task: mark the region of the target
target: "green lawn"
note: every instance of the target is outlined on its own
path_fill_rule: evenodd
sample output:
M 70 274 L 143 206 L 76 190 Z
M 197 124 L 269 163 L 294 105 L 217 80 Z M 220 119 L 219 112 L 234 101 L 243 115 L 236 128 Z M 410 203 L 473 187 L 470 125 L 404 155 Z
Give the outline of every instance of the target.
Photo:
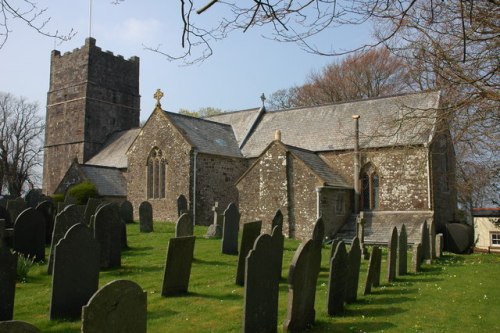
M 384 283 L 385 273 L 385 252 L 382 267 L 382 285 L 369 296 L 362 296 L 367 266 L 367 261 L 362 262 L 358 302 L 347 306 L 344 316 L 330 317 L 326 314 L 326 299 L 329 247 L 323 250 L 322 268 L 318 282 L 316 301 L 316 322 L 311 332 L 499 332 L 500 290 L 498 284 L 500 273 L 500 255 L 477 254 L 464 256 L 449 254 L 429 265 L 424 265 L 421 273 L 405 276 L 390 284 Z M 155 223 L 155 233 L 140 234 L 138 224 L 128 225 L 128 240 L 130 249 L 124 252 L 122 258 L 122 268 L 100 272 L 100 286 L 115 279 L 128 279 L 136 282 L 148 293 L 148 332 L 240 332 L 242 324 L 243 288 L 234 284 L 237 257 L 220 254 L 220 240 L 207 240 L 203 238 L 206 228 L 196 227 L 195 259 L 193 263 L 188 296 L 166 298 L 161 297 L 163 270 L 168 239 L 174 236 L 174 225 L 169 223 Z M 80 332 L 80 322 L 48 321 L 50 299 L 51 279 L 46 273 L 46 264 L 32 268 L 26 283 L 17 283 L 14 319 L 27 321 L 40 328 L 42 332 Z M 280 289 L 278 329 L 281 333 L 286 311 L 288 285 L 286 281 L 288 266 L 299 243 L 286 239 L 283 273 Z

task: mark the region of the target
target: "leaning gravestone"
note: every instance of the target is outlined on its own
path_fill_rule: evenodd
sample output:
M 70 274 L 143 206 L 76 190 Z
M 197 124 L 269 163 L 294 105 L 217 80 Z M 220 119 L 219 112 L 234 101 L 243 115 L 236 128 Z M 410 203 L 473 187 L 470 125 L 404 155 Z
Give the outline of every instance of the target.
M 430 259 L 430 252 L 429 237 L 429 233 L 427 221 L 424 221 L 422 225 L 421 226 L 421 239 L 422 249 L 421 256 L 422 254 L 421 261 Z
M 195 236 L 188 236 L 186 237 L 172 238 L 169 240 L 162 289 L 162 296 L 170 296 L 187 293 L 188 289 L 194 250 L 195 240 Z
M 281 279 L 282 268 L 283 262 L 284 247 L 283 224 L 283 216 L 280 210 L 278 210 L 275 215 L 272 221 L 272 233 L 271 233 L 274 245 L 276 248 L 276 255 L 273 259 L 277 262 L 275 264 L 277 271 L 278 279 Z
M 348 261 L 347 254 L 344 242 L 340 241 L 337 245 L 335 253 L 330 262 L 330 268 L 327 298 L 327 311 L 330 316 L 338 315 L 344 311 L 344 306 L 346 287 L 348 276 Z
M 396 227 L 393 227 L 390 238 L 388 243 L 387 266 L 387 282 L 392 282 L 395 280 L 396 276 L 397 252 L 398 246 L 398 232 Z
M 188 213 L 188 209 L 187 200 L 185 196 L 181 194 L 178 198 L 177 201 L 177 207 L 178 217 L 186 213 Z
M 243 287 L 245 279 L 245 261 L 248 254 L 252 249 L 254 245 L 255 241 L 260 234 L 262 225 L 262 221 L 256 221 L 252 222 L 244 223 L 243 226 L 241 241 L 237 267 L 235 283 Z
M 12 253 L 6 246 L 0 244 L 0 321 L 13 320 L 14 301 L 17 270 L 17 255 Z
M 115 280 L 107 284 L 97 291 L 90 299 L 87 305 L 83 306 L 82 311 L 82 333 L 122 333 L 126 332 L 135 333 L 145 333 L 147 330 L 147 295 L 137 283 L 127 280 Z
M 148 201 L 144 201 L 140 204 L 139 208 L 140 230 L 140 232 L 146 233 L 153 232 L 153 213 L 152 206 Z
M 429 257 L 431 260 L 436 259 L 436 234 L 435 223 L 434 219 L 432 219 L 429 226 L 428 230 L 429 236 Z
M 18 216 L 21 212 L 27 208 L 26 203 L 21 197 L 21 200 L 15 199 L 17 200 L 8 200 L 7 202 L 6 209 L 9 215 L 9 218 L 11 225 L 7 225 L 7 228 L 13 227 L 13 225 L 15 222 Z
M 13 247 L 14 251 L 26 257 L 38 262 L 45 260 L 45 219 L 42 213 L 33 208 L 29 207 L 20 213 L 14 225 Z
M 10 321 L 4 321 L 0 322 L 0 333 L 41 333 L 41 331 L 36 327 L 29 323 L 22 321 L 12 320 L 8 320 Z
M 297 332 L 302 331 L 313 324 L 315 319 L 315 309 L 314 309 L 316 289 L 316 285 L 320 269 L 321 259 L 320 253 L 317 250 L 317 245 L 313 239 L 309 240 L 300 244 L 294 255 L 289 271 L 288 279 L 289 287 L 287 310 L 286 317 L 283 328 L 283 332 Z
M 54 205 L 51 201 L 47 200 L 41 202 L 36 206 L 36 210 L 38 211 L 44 216 L 45 220 L 45 244 L 50 244 L 54 227 L 54 218 L 55 210 Z
M 416 273 L 420 271 L 421 263 L 422 251 L 422 247 L 421 243 L 416 243 L 418 244 L 414 244 L 413 248 L 413 252 L 412 263 L 413 272 Z
M 190 218 L 189 214 L 185 213 L 179 217 L 175 227 L 175 237 L 178 237 L 193 236 L 194 228 Z
M 84 222 L 83 217 L 81 210 L 78 206 L 74 205 L 69 205 L 58 214 L 55 219 L 54 227 L 51 244 L 51 249 L 49 257 L 48 266 L 48 275 L 52 274 L 54 257 L 55 247 L 60 240 L 64 237 L 66 233 L 73 225 Z
M 221 250 L 223 254 L 236 255 L 238 254 L 238 234 L 239 230 L 240 214 L 235 204 L 234 203 L 230 203 L 224 213 L 223 232 Z
M 99 261 L 100 253 L 99 244 L 94 238 L 90 229 L 84 224 L 78 223 L 70 228 L 64 237 L 58 243 L 55 248 L 54 264 L 52 282 L 52 294 L 50 306 L 50 319 L 76 319 L 81 318 L 81 312 L 82 306 L 86 304 L 98 288 L 99 276 Z
M 361 261 L 361 249 L 360 242 L 358 237 L 354 237 L 352 241 L 351 248 L 348 255 L 348 274 L 346 286 L 345 299 L 346 303 L 354 303 L 357 299 L 357 294 L 359 282 L 359 278 Z
M 102 200 L 95 198 L 89 198 L 85 207 L 84 216 L 84 222 L 86 225 L 90 225 L 92 215 L 94 215 L 99 207 L 102 203 Z
M 121 266 L 122 233 L 122 228 L 124 225 L 119 216 L 118 210 L 118 206 L 112 203 L 101 206 L 97 211 L 93 219 L 93 226 L 94 238 L 99 242 L 100 248 L 100 268 L 112 268 Z
M 379 247 L 373 246 L 370 258 L 369 263 L 364 292 L 364 295 L 370 294 L 372 287 L 375 287 L 379 285 L 379 278 L 380 274 L 381 258 L 381 251 Z
M 407 256 L 408 240 L 405 223 L 404 225 L 403 223 L 398 239 L 398 274 L 399 276 L 406 275 L 407 273 Z
M 256 332 L 277 332 L 278 308 L 279 282 L 279 277 L 276 272 L 276 267 L 275 260 L 269 260 L 269 258 L 276 257 L 278 248 L 270 235 L 266 234 L 262 234 L 256 239 L 253 247 L 249 252 L 246 258 L 246 263 L 244 283 L 243 326 L 243 332 L 251 333 Z M 274 231 L 278 230 L 276 226 Z
M 127 223 L 132 223 L 134 222 L 133 217 L 133 206 L 131 202 L 127 200 L 124 201 L 119 204 L 119 212 L 120 216 L 124 223 L 129 224 Z

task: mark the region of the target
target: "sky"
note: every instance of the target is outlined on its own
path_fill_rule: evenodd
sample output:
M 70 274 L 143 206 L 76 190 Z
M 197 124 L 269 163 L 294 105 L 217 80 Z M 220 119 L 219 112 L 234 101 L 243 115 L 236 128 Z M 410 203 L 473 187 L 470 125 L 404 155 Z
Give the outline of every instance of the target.
M 262 27 L 245 32 L 236 31 L 224 39 L 213 44 L 214 54 L 201 63 L 188 66 L 181 62 L 170 62 L 162 55 L 146 50 L 145 46 L 161 45 L 164 50 L 180 50 L 181 37 L 180 1 L 170 1 L 152 0 L 148 1 L 126 0 L 115 6 L 111 0 L 92 0 L 92 21 L 89 14 L 89 0 L 38 0 L 38 7 L 47 9 L 43 16 L 50 19 L 45 28 L 51 32 L 56 30 L 64 34 L 73 29 L 77 34 L 69 41 L 60 43 L 51 38 L 43 36 L 32 30 L 19 20 L 8 20 L 10 32 L 8 40 L 0 51 L 0 91 L 26 97 L 30 101 L 39 103 L 41 116 L 45 115 L 46 98 L 49 85 L 50 55 L 53 49 L 59 50 L 62 54 L 82 46 L 89 34 L 96 39 L 97 46 L 128 58 L 138 55 L 140 63 L 141 120 L 147 119 L 153 110 L 155 103 L 153 95 L 158 87 L 163 91 L 162 108 L 176 113 L 180 108 L 195 111 L 202 107 L 215 107 L 229 112 L 261 106 L 261 93 L 269 96 L 276 90 L 302 84 L 312 71 L 318 71 L 327 64 L 339 59 L 310 54 L 300 49 L 296 44 L 280 43 L 262 37 Z M 341 49 L 357 47 L 370 39 L 369 28 L 333 30 L 314 42 L 326 48 L 334 47 Z M 218 20 L 219 13 L 216 4 L 203 17 L 197 16 L 201 20 Z M 201 6 L 208 1 L 194 1 Z

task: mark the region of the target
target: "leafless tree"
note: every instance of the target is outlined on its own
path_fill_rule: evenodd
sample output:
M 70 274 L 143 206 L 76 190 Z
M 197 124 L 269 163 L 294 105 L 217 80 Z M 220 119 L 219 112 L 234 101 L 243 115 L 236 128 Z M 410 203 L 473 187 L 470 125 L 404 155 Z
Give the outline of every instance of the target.
M 33 187 L 39 179 L 39 174 L 37 174 L 37 167 L 41 166 L 42 159 L 43 139 L 44 125 L 41 118 L 37 114 L 39 108 L 37 103 L 30 103 L 23 97 L 17 98 L 10 94 L 0 92 L 0 190 L 6 190 L 11 196 L 20 196 L 23 190 L 29 187 Z

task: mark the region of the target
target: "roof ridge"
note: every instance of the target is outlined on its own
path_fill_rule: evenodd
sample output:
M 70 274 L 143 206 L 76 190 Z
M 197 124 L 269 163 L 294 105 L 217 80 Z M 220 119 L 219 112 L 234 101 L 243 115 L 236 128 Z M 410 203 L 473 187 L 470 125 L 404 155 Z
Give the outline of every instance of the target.
M 180 117 L 187 118 L 197 121 L 205 122 L 229 127 L 233 127 L 229 124 L 223 123 L 211 120 L 207 120 L 206 118 L 196 117 L 191 116 L 177 113 L 169 111 L 163 110 L 162 111 L 169 114 L 170 115 L 172 115 Z

